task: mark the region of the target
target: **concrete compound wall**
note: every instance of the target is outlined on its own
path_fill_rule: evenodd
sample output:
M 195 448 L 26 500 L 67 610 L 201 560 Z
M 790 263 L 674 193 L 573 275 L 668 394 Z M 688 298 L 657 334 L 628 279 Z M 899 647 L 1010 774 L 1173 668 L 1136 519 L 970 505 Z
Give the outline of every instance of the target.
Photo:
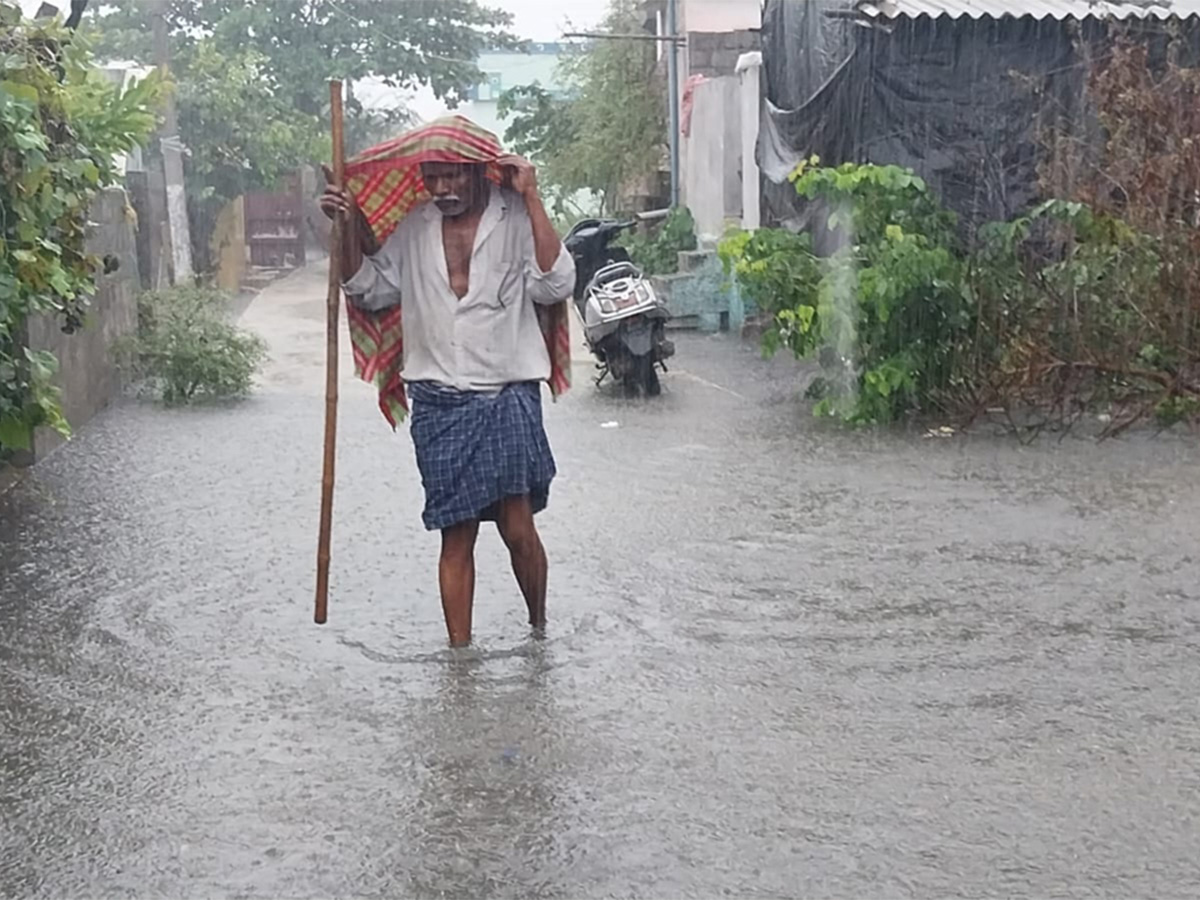
M 97 277 L 98 290 L 91 302 L 84 328 L 72 335 L 63 334 L 59 317 L 47 315 L 34 316 L 27 322 L 27 340 L 31 349 L 52 351 L 60 361 L 60 369 L 56 380 L 62 391 L 65 416 L 73 428 L 79 428 L 114 399 L 123 387 L 123 380 L 114 358 L 113 347 L 118 340 L 135 332 L 137 321 L 137 297 L 141 290 L 135 235 L 135 216 L 123 189 L 113 188 L 101 193 L 91 209 L 92 228 L 87 243 L 87 251 L 101 257 L 112 254 L 119 262 L 119 268 L 112 274 Z M 61 444 L 63 439 L 49 430 L 40 429 L 34 438 L 33 461 Z
M 758 34 L 729 32 L 722 34 L 688 34 L 693 63 L 691 74 L 705 77 L 693 89 L 690 118 L 683 144 L 683 200 L 694 216 L 701 249 L 681 256 L 680 274 L 655 279 L 659 289 L 667 299 L 676 327 L 694 327 L 705 331 L 742 330 L 748 312 L 736 284 L 730 283 L 713 249 L 731 225 L 751 229 L 759 227 L 760 174 L 755 159 L 760 109 L 759 82 L 761 61 Z
M 125 181 L 130 203 L 136 212 L 136 236 L 138 269 L 143 290 L 161 290 L 169 285 L 169 235 L 166 220 L 166 196 L 165 179 L 161 169 L 157 171 L 152 170 L 126 173 Z
M 739 102 L 741 114 L 742 212 L 742 228 L 749 230 L 759 229 L 761 222 L 761 173 L 756 158 L 756 152 L 761 112 L 761 86 L 762 52 L 752 52 L 743 55 L 738 61 L 737 68 L 739 83 Z
M 702 238 L 718 239 L 724 234 L 728 220 L 740 220 L 742 196 L 741 171 L 742 136 L 739 80 L 732 76 L 705 80 L 695 87 L 690 125 L 683 143 L 683 201 L 695 218 L 697 234 Z
M 217 286 L 230 293 L 237 293 L 241 288 L 247 269 L 247 254 L 244 200 L 241 196 L 225 204 L 218 215 L 210 242 L 212 254 L 217 263 L 216 276 Z
M 655 289 L 666 301 L 672 317 L 669 327 L 676 329 L 696 329 L 705 332 L 740 330 L 742 324 L 740 308 L 734 309 L 735 296 L 730 283 L 716 254 L 710 251 L 699 250 L 680 254 L 680 270 L 677 274 L 652 277 Z
M 678 13 L 680 27 L 687 32 L 726 32 L 758 28 L 761 22 L 761 0 L 680 0 Z
M 733 75 L 739 60 L 743 54 L 761 50 L 761 36 L 757 31 L 742 30 L 721 33 L 689 32 L 687 36 L 686 59 L 688 76 L 701 75 L 713 78 Z

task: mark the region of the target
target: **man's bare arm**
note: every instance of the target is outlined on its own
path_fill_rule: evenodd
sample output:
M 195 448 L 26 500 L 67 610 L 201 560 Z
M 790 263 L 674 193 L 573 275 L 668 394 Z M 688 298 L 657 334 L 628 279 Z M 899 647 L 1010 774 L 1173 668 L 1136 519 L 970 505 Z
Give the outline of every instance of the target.
M 523 197 L 528 211 L 532 227 L 535 255 L 538 267 L 542 273 L 549 273 L 559 256 L 562 248 L 561 241 L 548 215 L 538 190 L 535 166 L 519 156 L 510 156 L 499 160 L 500 164 L 508 170 L 511 188 Z
M 343 214 L 346 225 L 343 230 L 341 253 L 341 274 L 344 279 L 348 279 L 358 272 L 362 265 L 364 255 L 374 255 L 379 252 L 380 247 L 367 218 L 348 191 L 335 189 L 331 184 L 322 195 L 319 202 L 323 212 L 331 219 L 339 213 Z M 331 178 L 331 173 L 325 168 L 327 183 Z

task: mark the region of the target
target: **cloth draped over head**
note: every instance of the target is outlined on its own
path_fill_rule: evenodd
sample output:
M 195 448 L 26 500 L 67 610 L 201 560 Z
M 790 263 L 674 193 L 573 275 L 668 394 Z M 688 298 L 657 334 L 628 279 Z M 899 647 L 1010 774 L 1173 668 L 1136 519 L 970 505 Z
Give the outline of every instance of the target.
M 503 169 L 496 163 L 504 154 L 497 137 L 461 116 L 452 116 L 430 122 L 356 156 L 346 162 L 346 186 L 365 215 L 381 245 L 409 212 L 430 198 L 422 180 L 421 165 L 428 162 L 486 165 L 488 179 L 500 184 Z M 347 314 L 357 376 L 378 388 L 380 410 L 393 428 L 407 415 L 408 402 L 400 375 L 403 365 L 402 305 L 377 313 L 362 310 L 347 302 Z M 567 302 L 536 307 L 551 362 L 550 388 L 555 398 L 570 386 L 570 346 Z

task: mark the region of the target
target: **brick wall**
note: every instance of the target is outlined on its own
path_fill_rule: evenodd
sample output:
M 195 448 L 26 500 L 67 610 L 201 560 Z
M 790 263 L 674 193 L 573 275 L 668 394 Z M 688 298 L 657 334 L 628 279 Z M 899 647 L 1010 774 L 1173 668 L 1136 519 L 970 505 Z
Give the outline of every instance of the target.
M 745 53 L 761 50 L 760 33 L 748 30 L 720 33 L 692 32 L 688 34 L 687 55 L 688 75 L 703 75 L 707 77 L 729 76 L 734 74 L 738 60 Z

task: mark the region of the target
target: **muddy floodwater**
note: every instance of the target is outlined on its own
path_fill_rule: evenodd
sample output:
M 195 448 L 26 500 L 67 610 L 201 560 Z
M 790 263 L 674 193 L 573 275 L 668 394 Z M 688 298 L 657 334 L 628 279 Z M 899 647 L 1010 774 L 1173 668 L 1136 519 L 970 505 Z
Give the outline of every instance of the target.
M 1193 435 L 1133 436 L 1102 444 L 1075 438 L 1022 447 L 1006 437 L 849 433 L 812 421 L 797 398 L 796 370 L 728 337 L 685 336 L 659 401 L 629 403 L 590 386 L 580 365 L 574 391 L 546 413 L 561 472 L 541 525 L 552 565 L 547 640 L 531 641 L 501 543 L 490 530 L 481 539 L 473 650 L 446 651 L 435 577 L 437 539 L 420 528 L 420 490 L 407 433 L 389 434 L 367 389 L 345 382 L 329 625 L 311 624 L 321 433 L 321 275 L 303 274 L 257 300 L 246 319 L 271 335 L 275 360 L 262 392 L 238 407 L 174 412 L 128 403 L 108 411 L 0 500 L 0 897 L 880 897 L 1021 896 L 1196 897 L 1200 885 L 1200 454 Z

